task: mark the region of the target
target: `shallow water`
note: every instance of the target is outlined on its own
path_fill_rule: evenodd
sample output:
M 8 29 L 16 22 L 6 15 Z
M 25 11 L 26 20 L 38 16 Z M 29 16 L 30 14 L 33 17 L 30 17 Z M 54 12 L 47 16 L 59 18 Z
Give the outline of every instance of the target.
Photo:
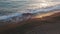
M 3 18 L 4 19 L 4 17 L 6 17 L 5 19 L 7 18 L 10 18 L 6 16 L 3 15 L 10 15 L 11 14 L 11 15 L 14 15 L 13 17 L 15 16 L 18 16 L 16 14 L 19 14 L 20 13 L 20 14 L 23 14 L 23 13 L 40 13 L 40 12 L 47 12 L 51 10 L 55 10 L 55 9 L 57 10 L 60 9 L 60 0 L 0 0 L 0 16 L 2 16 L 2 17 L 0 17 L 1 19 Z M 17 13 L 15 14 L 15 13 Z M 11 13 L 12 13 L 12 14 Z

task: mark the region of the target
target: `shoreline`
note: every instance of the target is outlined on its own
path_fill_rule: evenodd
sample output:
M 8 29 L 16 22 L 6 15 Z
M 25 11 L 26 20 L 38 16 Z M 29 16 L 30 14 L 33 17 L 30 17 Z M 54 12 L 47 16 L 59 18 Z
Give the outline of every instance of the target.
M 7 30 L 11 28 L 14 28 L 18 26 L 22 26 L 23 23 L 23 25 L 27 23 L 25 22 L 32 19 L 36 19 L 34 20 L 39 19 L 39 20 L 42 18 L 34 18 L 34 15 L 33 18 L 22 21 L 21 22 L 19 21 L 16 23 L 12 24 L 8 24 L 0 28 L 0 31 Z M 42 19 L 46 19 L 42 16 L 43 18 Z M 46 15 L 45 17 L 47 17 Z M 53 14 L 52 13 L 52 15 L 53 15 Z

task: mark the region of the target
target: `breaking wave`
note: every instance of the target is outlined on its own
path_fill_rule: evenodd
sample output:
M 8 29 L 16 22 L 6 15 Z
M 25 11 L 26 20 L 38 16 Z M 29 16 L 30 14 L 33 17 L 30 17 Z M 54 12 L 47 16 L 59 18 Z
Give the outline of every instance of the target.
M 6 1 L 2 0 L 0 2 L 0 20 L 7 19 L 11 17 L 18 16 L 22 16 L 22 14 L 27 13 L 33 13 L 31 14 L 39 13 L 43 13 L 48 12 L 52 10 L 59 10 L 60 8 L 60 1 L 58 0 L 57 1 L 51 0 L 36 0 L 38 1 L 34 0 L 24 0 L 26 1 L 22 0 L 4 0 Z

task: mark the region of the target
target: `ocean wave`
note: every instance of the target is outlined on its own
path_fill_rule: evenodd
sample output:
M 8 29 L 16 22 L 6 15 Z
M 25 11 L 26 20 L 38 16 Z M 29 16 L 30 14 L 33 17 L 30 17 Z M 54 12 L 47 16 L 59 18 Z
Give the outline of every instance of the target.
M 4 0 L 6 1 L 2 0 L 0 2 L 0 17 L 1 15 L 0 19 L 2 20 L 2 19 L 6 19 L 12 17 L 13 16 L 14 18 L 14 15 L 17 16 L 19 15 L 22 16 L 21 14 L 25 13 L 29 13 L 36 14 L 34 13 L 38 14 L 36 13 L 41 13 L 44 12 L 42 13 L 48 12 L 53 10 L 57 10 L 60 9 L 60 2 L 56 2 L 56 0 L 54 3 L 54 0 L 53 1 L 41 0 L 43 1 L 37 0 L 38 1 L 30 0 L 25 0 L 27 1 L 21 0 Z M 18 14 L 13 14 L 16 13 Z M 8 16 L 7 17 L 7 15 L 8 15 Z M 6 18 L 4 18 L 4 17 L 5 17 Z

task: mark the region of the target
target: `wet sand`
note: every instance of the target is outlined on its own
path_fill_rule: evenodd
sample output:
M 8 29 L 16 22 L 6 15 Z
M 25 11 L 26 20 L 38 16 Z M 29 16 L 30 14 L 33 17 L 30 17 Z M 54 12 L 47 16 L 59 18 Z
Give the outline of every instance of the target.
M 49 16 L 46 16 L 42 18 L 37 18 L 29 19 L 25 21 L 16 23 L 15 24 L 11 24 L 1 28 L 0 29 L 1 32 L 0 33 L 3 34 L 60 34 L 60 12 L 56 12 L 58 13 L 55 13 Z M 3 30 L 5 30 L 6 31 L 1 31 Z M 7 29 L 9 30 L 6 30 Z M 1 29 L 2 29 L 2 30 L 1 30 Z

